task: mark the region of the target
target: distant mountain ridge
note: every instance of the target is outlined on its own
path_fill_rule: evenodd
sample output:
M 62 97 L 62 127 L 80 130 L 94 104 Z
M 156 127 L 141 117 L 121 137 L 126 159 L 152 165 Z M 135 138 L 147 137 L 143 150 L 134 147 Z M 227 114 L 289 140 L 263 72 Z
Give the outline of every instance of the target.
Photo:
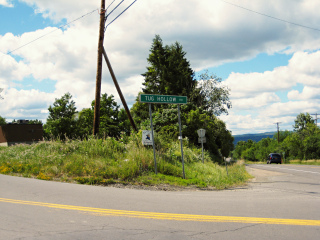
M 249 134 L 237 135 L 233 135 L 234 139 L 234 145 L 235 145 L 240 141 L 246 141 L 250 139 L 256 142 L 259 142 L 261 139 L 266 138 L 273 138 L 273 137 L 276 132 L 267 132 L 265 133 Z

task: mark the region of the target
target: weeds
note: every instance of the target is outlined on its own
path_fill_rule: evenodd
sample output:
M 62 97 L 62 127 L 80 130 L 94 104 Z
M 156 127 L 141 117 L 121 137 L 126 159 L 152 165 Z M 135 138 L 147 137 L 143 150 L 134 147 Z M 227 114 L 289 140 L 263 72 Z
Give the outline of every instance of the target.
M 161 147 L 161 142 L 157 147 L 157 175 L 154 174 L 155 167 L 152 147 L 142 146 L 140 134 L 133 134 L 124 141 L 117 141 L 113 138 L 101 139 L 89 138 L 85 140 L 47 141 L 29 145 L 21 144 L 4 148 L 0 148 L 0 174 L 6 174 L 19 175 L 27 177 L 33 177 L 44 180 L 57 180 L 69 182 L 75 181 L 82 184 L 99 184 L 106 185 L 118 183 L 129 184 L 151 185 L 166 184 L 177 186 L 187 186 L 194 185 L 200 188 L 209 187 L 213 187 L 217 189 L 223 189 L 242 184 L 250 177 L 246 172 L 244 166 L 235 164 L 229 167 L 229 175 L 228 177 L 224 167 L 212 162 L 208 153 L 204 153 L 205 164 L 202 163 L 201 154 L 201 149 L 193 147 L 184 147 L 185 165 L 186 179 L 182 179 L 182 170 L 180 146 L 178 142 L 174 142 L 170 144 L 166 144 L 165 148 Z

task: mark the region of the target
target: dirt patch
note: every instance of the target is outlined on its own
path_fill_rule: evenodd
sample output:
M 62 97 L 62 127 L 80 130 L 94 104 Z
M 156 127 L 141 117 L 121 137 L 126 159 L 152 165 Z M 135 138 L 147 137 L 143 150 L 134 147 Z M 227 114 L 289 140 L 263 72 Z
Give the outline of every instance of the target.
M 186 186 L 188 187 L 170 185 L 168 184 L 151 185 L 135 184 L 121 184 L 117 183 L 115 184 L 111 184 L 107 186 L 110 187 L 120 188 L 133 189 L 145 190 L 156 191 L 211 191 L 216 190 L 215 188 L 211 187 L 204 188 L 200 188 L 196 186 Z
M 265 170 L 262 169 L 252 168 L 248 166 L 246 166 L 246 171 L 255 178 L 251 179 L 251 182 L 269 182 L 271 178 L 271 177 L 275 176 L 284 175 L 285 173 L 278 172 Z

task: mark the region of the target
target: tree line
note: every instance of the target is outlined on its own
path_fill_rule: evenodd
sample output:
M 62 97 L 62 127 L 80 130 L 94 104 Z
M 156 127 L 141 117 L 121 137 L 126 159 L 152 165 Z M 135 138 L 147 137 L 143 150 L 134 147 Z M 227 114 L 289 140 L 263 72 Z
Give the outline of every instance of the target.
M 232 105 L 229 99 L 229 89 L 221 84 L 222 79 L 206 71 L 198 77 L 192 69 L 181 44 L 177 42 L 170 45 L 164 45 L 160 36 L 156 35 L 151 45 L 149 57 L 147 58 L 148 64 L 146 72 L 142 74 L 144 78 L 143 87 L 141 94 L 176 95 L 187 96 L 189 102 L 181 107 L 182 134 L 190 144 L 198 145 L 197 129 L 205 128 L 207 140 L 205 146 L 215 159 L 221 160 L 222 156 L 227 157 L 233 149 L 233 138 L 225 123 L 217 117 L 222 114 L 227 114 Z M 66 93 L 60 98 L 55 99 L 53 105 L 48 108 L 49 114 L 44 127 L 45 138 L 58 138 L 62 140 L 69 138 L 86 138 L 92 135 L 94 111 L 94 99 L 90 107 L 77 112 L 71 93 Z M 125 135 L 129 135 L 132 130 L 125 111 L 114 101 L 114 96 L 106 93 L 101 95 L 99 137 L 111 137 L 118 139 Z M 170 104 L 152 104 L 154 127 L 157 136 L 163 142 L 168 143 L 178 140 L 179 135 L 177 106 Z M 150 128 L 148 104 L 139 102 L 139 95 L 130 110 L 137 127 L 142 130 Z
M 297 159 L 301 160 L 320 159 L 320 128 L 317 126 L 309 113 L 300 113 L 295 119 L 293 127 L 293 131 L 280 131 L 278 140 L 278 133 L 275 134 L 273 138 L 265 138 L 257 142 L 251 140 L 238 142 L 233 153 L 233 157 L 237 159 L 244 159 L 252 161 L 265 161 L 270 153 L 280 153 L 282 157 L 288 160 L 292 160 Z

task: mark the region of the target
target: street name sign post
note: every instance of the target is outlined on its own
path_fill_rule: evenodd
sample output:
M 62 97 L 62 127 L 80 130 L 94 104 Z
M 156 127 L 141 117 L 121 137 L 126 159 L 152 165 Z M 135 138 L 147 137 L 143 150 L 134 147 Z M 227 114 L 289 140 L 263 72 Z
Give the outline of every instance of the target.
M 153 130 L 152 114 L 151 109 L 151 104 L 178 104 L 178 111 L 179 131 L 179 136 L 181 148 L 182 165 L 183 169 L 183 178 L 185 179 L 184 161 L 183 150 L 182 134 L 181 127 L 180 108 L 180 104 L 187 104 L 187 97 L 185 96 L 181 96 L 163 95 L 145 94 L 141 94 L 139 97 L 140 102 L 149 104 L 149 111 L 151 126 L 151 131 L 152 137 L 154 158 L 155 168 L 155 172 L 157 175 L 157 167 L 155 151 L 154 137 Z
M 202 149 L 202 161 L 204 164 L 204 158 L 203 147 L 203 143 L 207 142 L 206 141 L 205 134 L 206 130 L 204 129 L 201 129 L 197 130 L 197 131 L 199 138 L 200 143 L 201 141 Z

